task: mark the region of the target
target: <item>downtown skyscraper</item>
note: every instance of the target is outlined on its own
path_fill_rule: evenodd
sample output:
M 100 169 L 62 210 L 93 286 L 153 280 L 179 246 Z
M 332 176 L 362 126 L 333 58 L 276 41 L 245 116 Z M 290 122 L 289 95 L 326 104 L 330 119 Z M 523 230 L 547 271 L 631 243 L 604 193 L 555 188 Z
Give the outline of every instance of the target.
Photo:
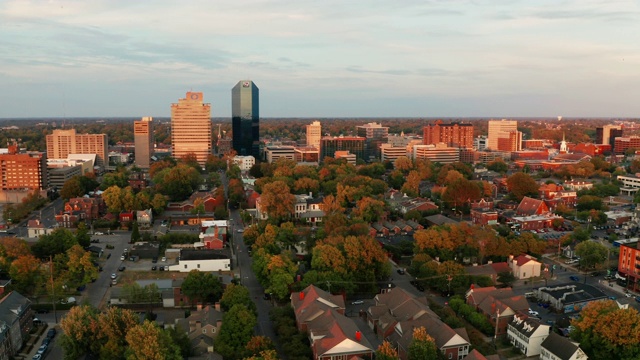
M 187 92 L 186 97 L 171 105 L 171 133 L 172 151 L 173 157 L 179 159 L 189 154 L 194 154 L 199 164 L 204 167 L 208 156 L 212 153 L 212 134 L 211 111 L 211 105 L 203 102 L 203 92 Z
M 233 148 L 238 155 L 245 156 L 251 155 L 258 160 L 260 151 L 259 140 L 259 88 L 250 80 L 241 80 L 232 89 L 232 132 L 233 136 L 232 140 Z
M 150 167 L 151 157 L 154 153 L 154 144 L 153 121 L 152 117 L 144 117 L 138 121 L 134 121 L 134 135 L 135 165 L 143 169 L 147 169 Z

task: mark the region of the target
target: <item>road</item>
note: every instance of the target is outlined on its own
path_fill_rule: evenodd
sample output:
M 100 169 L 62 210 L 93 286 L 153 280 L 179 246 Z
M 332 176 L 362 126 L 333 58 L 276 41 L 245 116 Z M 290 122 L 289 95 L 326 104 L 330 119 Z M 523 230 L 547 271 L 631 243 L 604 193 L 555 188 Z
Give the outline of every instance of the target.
M 48 204 L 43 208 L 39 211 L 32 212 L 28 217 L 16 225 L 11 231 L 15 232 L 17 237 L 27 238 L 27 226 L 28 220 L 36 219 L 40 218 L 41 221 L 45 227 L 52 227 L 56 225 L 55 216 L 55 212 L 61 210 L 64 205 L 63 199 L 59 198 Z

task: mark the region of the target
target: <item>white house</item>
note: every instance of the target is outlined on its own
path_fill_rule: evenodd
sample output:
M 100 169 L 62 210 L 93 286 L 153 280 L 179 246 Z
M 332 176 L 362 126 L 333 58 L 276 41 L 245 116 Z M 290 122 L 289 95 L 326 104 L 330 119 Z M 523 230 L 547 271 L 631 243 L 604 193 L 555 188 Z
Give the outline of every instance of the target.
M 542 264 L 529 255 L 524 254 L 517 257 L 510 256 L 508 263 L 516 279 L 526 279 L 540 276 L 541 272 Z
M 541 343 L 549 336 L 550 330 L 550 326 L 542 324 L 539 321 L 531 319 L 524 315 L 518 315 L 516 314 L 508 325 L 507 330 L 507 339 L 527 357 L 538 355 L 541 353 Z
M 584 352 L 579 346 L 579 344 L 575 343 L 564 337 L 553 332 L 542 342 L 540 357 L 541 360 L 587 360 L 588 356 Z
M 192 270 L 196 270 L 208 272 L 225 271 L 231 271 L 231 262 L 229 256 L 219 252 L 221 251 L 203 249 L 199 250 L 185 249 L 181 249 L 178 264 L 169 266 L 169 271 L 189 272 Z
M 249 171 L 255 164 L 255 158 L 252 156 L 236 156 L 233 158 L 233 162 L 237 165 L 238 165 L 241 171 Z
M 28 223 L 27 233 L 29 238 L 37 238 L 41 235 L 48 235 L 52 233 L 55 229 L 54 227 L 47 228 L 37 219 L 33 220 L 29 220 Z

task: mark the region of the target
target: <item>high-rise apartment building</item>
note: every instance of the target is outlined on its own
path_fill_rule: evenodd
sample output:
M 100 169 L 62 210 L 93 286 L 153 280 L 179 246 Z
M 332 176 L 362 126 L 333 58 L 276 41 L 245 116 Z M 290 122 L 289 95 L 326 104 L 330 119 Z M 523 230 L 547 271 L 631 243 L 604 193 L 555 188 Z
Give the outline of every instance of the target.
M 389 127 L 384 127 L 378 123 L 373 122 L 361 126 L 357 126 L 357 136 L 366 138 L 365 145 L 365 160 L 369 161 L 370 159 L 380 158 L 380 148 L 381 144 L 386 143 L 388 138 L 388 133 Z
M 325 137 L 321 138 L 320 153 L 320 162 L 322 162 L 325 157 L 335 157 L 336 151 L 348 151 L 359 159 L 363 159 L 365 155 L 365 142 L 366 138 L 362 137 L 345 137 L 341 136 L 339 137 Z
M 251 155 L 259 159 L 260 146 L 259 139 L 259 88 L 250 80 L 241 80 L 232 89 L 232 128 L 233 148 L 238 155 Z
M 17 153 L 17 145 L 9 147 L 8 153 L 0 155 L 0 191 L 13 190 L 45 190 L 47 187 L 47 177 L 46 158 L 45 154 L 39 152 L 27 153 Z
M 66 159 L 69 154 L 96 154 L 96 166 L 105 167 L 108 163 L 108 139 L 106 134 L 77 134 L 73 128 L 69 130 L 54 130 L 52 134 L 46 136 L 47 157 L 51 159 Z
M 318 121 L 314 121 L 312 124 L 306 125 L 306 142 L 307 146 L 311 147 L 315 147 L 316 149 L 320 149 L 320 140 L 322 136 L 322 132 L 321 123 Z
M 134 134 L 135 156 L 135 165 L 143 169 L 148 169 L 150 166 L 151 156 L 153 156 L 154 150 L 154 138 L 152 117 L 144 117 L 138 121 L 134 121 Z
M 211 104 L 203 102 L 203 92 L 187 92 L 186 97 L 171 105 L 171 135 L 173 158 L 181 158 L 189 154 L 195 154 L 198 162 L 201 166 L 205 165 L 207 158 L 212 152 L 212 134 L 211 111 Z
M 450 147 L 467 148 L 472 148 L 474 140 L 474 128 L 472 124 L 454 123 L 444 124 L 440 119 L 433 124 L 429 124 L 423 128 L 423 145 L 429 145 L 443 143 Z
M 499 138 L 508 138 L 512 137 L 511 133 L 515 131 L 517 132 L 517 121 L 513 120 L 508 120 L 505 119 L 501 120 L 489 120 L 488 125 L 487 149 L 494 150 L 499 150 Z M 522 136 L 520 134 L 520 147 L 521 145 L 521 140 Z M 517 151 L 522 148 L 520 148 L 510 151 Z
M 498 138 L 498 144 L 497 149 L 493 149 L 495 150 L 511 152 L 514 152 L 522 150 L 522 132 L 518 131 L 510 131 L 508 132 L 502 132 L 503 136 Z

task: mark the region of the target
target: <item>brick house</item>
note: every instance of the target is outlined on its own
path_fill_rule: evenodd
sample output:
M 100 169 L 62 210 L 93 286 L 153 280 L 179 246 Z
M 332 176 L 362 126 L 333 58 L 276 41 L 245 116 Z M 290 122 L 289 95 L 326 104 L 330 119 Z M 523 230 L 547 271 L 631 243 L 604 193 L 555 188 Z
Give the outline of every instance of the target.
M 498 325 L 498 334 L 505 334 L 509 323 L 515 314 L 526 314 L 530 306 L 524 296 L 515 294 L 511 288 L 497 288 L 493 286 L 489 287 L 479 288 L 472 285 L 465 295 L 467 304 L 472 306 L 487 318 L 494 328 L 496 327 L 496 317 Z

